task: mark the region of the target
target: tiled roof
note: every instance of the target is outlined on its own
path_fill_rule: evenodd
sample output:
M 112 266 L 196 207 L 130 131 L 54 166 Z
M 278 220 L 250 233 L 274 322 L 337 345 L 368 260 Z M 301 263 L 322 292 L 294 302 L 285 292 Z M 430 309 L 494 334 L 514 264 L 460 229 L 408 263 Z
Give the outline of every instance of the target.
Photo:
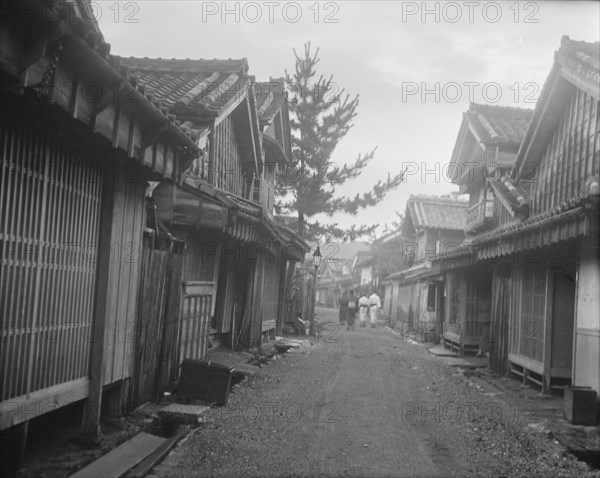
M 496 195 L 506 208 L 513 213 L 528 206 L 528 194 L 522 186 L 514 184 L 509 177 L 503 175 L 499 180 L 489 181 Z
M 411 195 L 407 203 L 407 208 L 415 228 L 431 228 L 463 231 L 466 223 L 466 211 L 468 207 L 468 202 L 449 198 L 430 196 L 419 196 Z
M 600 101 L 600 42 L 591 43 L 571 40 L 568 36 L 562 36 L 560 49 L 555 52 L 553 65 L 541 91 L 530 125 L 519 150 L 514 168 L 511 177 L 518 179 L 527 164 L 536 168 L 559 121 L 568 98 L 571 84 Z
M 242 100 L 254 78 L 247 75 L 248 65 L 246 59 L 234 60 L 220 60 L 162 59 L 113 57 L 114 64 L 119 68 L 126 71 L 129 77 L 135 79 L 150 97 L 162 103 L 173 114 L 208 120 L 218 115 L 229 106 Z
M 513 107 L 486 105 L 471 103 L 468 111 L 463 114 L 472 131 L 478 139 L 480 141 L 487 144 L 510 144 L 519 145 L 523 139 L 534 109 L 528 109 Z
M 568 36 L 563 36 L 561 40 L 561 45 L 559 49 L 555 54 L 555 60 L 562 68 L 563 75 L 593 95 L 595 98 L 600 99 L 600 42 L 591 43 L 571 40 Z
M 284 102 L 287 101 L 283 78 L 279 78 L 275 79 L 271 79 L 269 82 L 256 82 L 254 85 L 256 94 L 257 110 L 261 124 L 266 124 L 270 123 L 281 108 Z

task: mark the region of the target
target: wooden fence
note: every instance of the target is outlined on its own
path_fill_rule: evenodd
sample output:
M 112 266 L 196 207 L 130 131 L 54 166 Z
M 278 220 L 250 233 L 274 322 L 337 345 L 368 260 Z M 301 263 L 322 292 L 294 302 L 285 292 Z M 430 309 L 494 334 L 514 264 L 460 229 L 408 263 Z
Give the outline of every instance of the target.
M 181 295 L 180 289 L 182 268 L 183 244 L 169 241 L 163 249 L 157 248 L 153 235 L 145 233 L 142 253 L 142 267 L 136 330 L 136 340 L 134 370 L 130 392 L 130 404 L 135 406 L 148 401 L 155 401 L 169 386 L 170 382 L 176 380 L 179 363 L 177 349 Z
M 2 157 L 2 173 L 0 179 L 0 241 L 2 266 L 0 270 L 0 313 L 2 326 L 0 399 L 4 401 L 70 383 L 83 394 L 88 375 L 91 340 L 97 339 L 92 331 L 98 241 L 100 221 L 100 201 L 103 182 L 102 169 L 93 161 L 90 144 L 84 147 L 74 134 L 67 134 L 66 126 L 59 121 L 50 121 L 26 108 L 4 104 L 0 109 L 0 150 Z
M 187 359 L 201 359 L 205 358 L 208 350 L 208 329 L 212 307 L 212 302 L 214 282 L 207 282 L 189 281 L 184 283 L 183 290 L 183 301 L 180 328 L 180 336 L 179 345 L 180 361 Z

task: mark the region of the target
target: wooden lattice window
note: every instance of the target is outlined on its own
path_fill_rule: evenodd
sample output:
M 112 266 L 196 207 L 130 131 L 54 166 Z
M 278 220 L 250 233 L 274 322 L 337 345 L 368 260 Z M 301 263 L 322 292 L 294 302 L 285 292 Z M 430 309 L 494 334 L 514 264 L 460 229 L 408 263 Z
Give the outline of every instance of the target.
M 521 302 L 521 309 L 519 329 L 520 331 L 519 350 L 520 354 L 535 360 L 541 362 L 543 357 L 543 348 L 544 328 L 546 308 L 546 268 L 545 264 L 528 264 L 523 270 L 523 278 Z

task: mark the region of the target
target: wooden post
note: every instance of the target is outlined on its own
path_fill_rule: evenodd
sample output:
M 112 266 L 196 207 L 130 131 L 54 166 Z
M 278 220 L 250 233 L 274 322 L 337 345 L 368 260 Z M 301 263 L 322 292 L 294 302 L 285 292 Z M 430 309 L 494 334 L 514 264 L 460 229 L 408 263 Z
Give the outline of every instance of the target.
M 107 301 L 108 297 L 111 254 L 110 250 L 112 232 L 116 171 L 113 163 L 104 167 L 104 179 L 102 195 L 102 203 L 100 223 L 100 233 L 98 253 L 97 279 L 95 299 L 94 322 L 91 337 L 91 357 L 89 377 L 89 394 L 86 402 L 82 421 L 81 438 L 84 442 L 97 443 L 100 433 L 100 416 L 102 396 L 104 365 L 104 350 L 108 331 L 106 326 L 107 312 Z
M 283 319 L 282 315 L 284 311 L 285 299 L 285 290 L 286 285 L 287 269 L 287 262 L 284 257 L 280 257 L 278 270 L 279 284 L 277 298 L 276 321 L 275 334 L 280 336 L 282 331 L 283 325 Z
M 294 309 L 294 292 L 293 288 L 295 269 L 298 261 L 294 261 L 289 264 L 288 269 L 288 274 L 286 278 L 286 299 L 284 319 L 284 325 L 291 320 Z
M 264 278 L 264 272 L 265 264 L 264 251 L 258 257 L 255 264 L 254 275 L 254 287 L 253 298 L 254 302 L 252 308 L 254 317 L 252 318 L 250 330 L 250 346 L 261 346 L 262 330 L 263 306 Z
M 544 324 L 543 361 L 542 395 L 550 392 L 551 378 L 552 337 L 553 307 L 554 285 L 554 277 L 547 260 L 546 265 L 546 308 L 544 316 L 545 320 Z

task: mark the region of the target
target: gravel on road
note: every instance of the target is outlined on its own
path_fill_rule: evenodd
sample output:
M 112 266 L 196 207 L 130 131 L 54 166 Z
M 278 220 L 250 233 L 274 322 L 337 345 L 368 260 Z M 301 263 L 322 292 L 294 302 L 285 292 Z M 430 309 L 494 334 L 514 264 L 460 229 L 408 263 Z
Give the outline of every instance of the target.
M 157 477 L 204 476 L 226 477 L 271 476 L 412 476 L 600 477 L 599 472 L 578 461 L 551 438 L 524 425 L 527 411 L 512 407 L 487 394 L 456 369 L 450 368 L 419 345 L 404 342 L 387 328 L 346 330 L 337 329 L 316 343 L 279 356 L 237 387 L 226 406 L 209 410 L 203 423 L 152 472 Z

